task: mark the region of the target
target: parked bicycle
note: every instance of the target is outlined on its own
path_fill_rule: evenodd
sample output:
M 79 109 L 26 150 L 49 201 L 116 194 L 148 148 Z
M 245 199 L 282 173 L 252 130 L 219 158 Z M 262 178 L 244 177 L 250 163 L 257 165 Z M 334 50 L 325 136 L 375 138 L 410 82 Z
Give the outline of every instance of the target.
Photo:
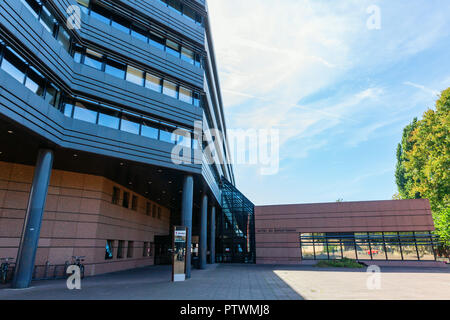
M 82 262 L 84 261 L 85 256 L 72 256 L 72 261 L 70 265 L 75 265 L 79 267 L 80 271 L 80 275 L 81 279 L 83 279 L 85 274 L 85 267 Z M 67 270 L 68 264 L 67 266 L 67 262 L 66 265 L 65 270 Z
M 5 258 L 1 258 L 0 261 L 2 262 L 0 271 L 1 273 L 1 282 L 5 285 L 8 279 L 8 272 L 10 264 L 12 264 L 9 262 L 15 259 L 11 257 L 7 257 Z

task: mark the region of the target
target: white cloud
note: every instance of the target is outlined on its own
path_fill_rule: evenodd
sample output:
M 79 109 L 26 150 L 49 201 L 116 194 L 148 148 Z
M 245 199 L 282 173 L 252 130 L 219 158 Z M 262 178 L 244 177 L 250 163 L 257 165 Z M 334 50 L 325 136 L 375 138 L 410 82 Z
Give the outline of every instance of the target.
M 408 82 L 404 82 L 404 84 L 412 87 L 417 88 L 425 92 L 434 96 L 434 97 L 438 97 L 440 94 L 441 93 L 437 90 L 431 89 L 427 87 L 426 86 L 411 82 L 407 81 Z
M 384 128 L 402 119 L 399 112 L 406 110 L 405 103 L 397 103 L 406 96 L 397 97 L 391 86 L 368 81 L 363 84 L 353 80 L 359 74 L 377 75 L 389 71 L 390 66 L 430 47 L 443 35 L 449 34 L 448 19 L 444 13 L 450 4 L 441 4 L 441 10 L 424 10 L 424 2 L 413 0 L 408 3 L 409 10 L 405 10 L 405 4 L 388 0 L 376 0 L 381 9 L 382 19 L 381 30 L 371 31 L 366 28 L 366 22 L 369 16 L 366 11 L 367 7 L 374 4 L 374 0 L 325 1 L 321 0 L 209 0 L 209 8 L 228 128 L 255 129 L 273 127 L 280 129 L 280 145 L 289 149 L 283 149 L 282 157 L 297 159 L 307 157 L 308 153 L 333 141 L 322 136 L 330 130 L 330 136 L 343 135 L 342 146 L 356 146 L 382 133 Z M 336 96 L 321 95 L 313 103 L 299 104 L 304 98 L 343 82 L 348 80 L 351 84 Z M 400 79 L 398 84 L 402 85 L 404 79 Z M 411 114 L 403 114 L 407 119 Z M 422 101 L 422 96 L 416 99 Z

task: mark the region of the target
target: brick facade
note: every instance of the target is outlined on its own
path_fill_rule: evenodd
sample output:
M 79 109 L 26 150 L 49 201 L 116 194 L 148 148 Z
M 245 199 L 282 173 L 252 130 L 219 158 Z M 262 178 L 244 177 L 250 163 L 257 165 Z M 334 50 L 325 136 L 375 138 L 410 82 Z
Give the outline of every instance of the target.
M 52 170 L 50 185 L 40 235 L 40 239 L 35 262 L 38 276 L 43 273 L 44 267 L 47 262 L 53 265 L 61 265 L 61 272 L 65 261 L 70 261 L 72 256 L 85 256 L 86 275 L 92 275 L 154 264 L 153 254 L 149 257 L 143 257 L 144 242 L 154 243 L 154 235 L 169 235 L 170 211 L 166 208 L 159 205 L 104 177 L 58 170 Z M 34 167 L 14 163 L 0 162 L 0 256 L 16 258 L 25 216 Z M 105 248 L 106 240 L 114 240 L 114 259 L 105 260 Z M 147 215 L 147 202 L 160 208 L 160 218 Z M 112 203 L 113 186 L 120 188 L 120 199 L 117 205 Z M 124 258 L 117 258 L 117 248 L 119 239 L 124 241 Z M 129 208 L 122 207 L 124 190 L 130 194 Z M 137 210 L 130 209 L 132 194 L 138 197 Z M 128 241 L 133 241 L 132 257 L 127 257 Z

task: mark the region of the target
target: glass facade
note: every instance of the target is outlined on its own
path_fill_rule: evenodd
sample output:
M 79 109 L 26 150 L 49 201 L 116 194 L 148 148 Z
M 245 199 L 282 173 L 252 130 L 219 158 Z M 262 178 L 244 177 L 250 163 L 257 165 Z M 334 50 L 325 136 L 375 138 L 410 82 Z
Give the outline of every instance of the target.
M 216 242 L 216 262 L 233 263 L 255 263 L 255 232 L 254 205 L 240 192 L 229 182 L 222 178 L 221 184 L 222 190 L 222 212 L 218 216 L 216 230 L 217 237 Z
M 300 233 L 300 240 L 302 259 L 307 260 L 336 259 L 347 258 L 363 260 L 384 260 L 427 261 L 439 259 L 439 253 L 436 251 L 440 243 L 438 237 L 427 231 L 423 232 L 370 232 L 348 233 Z
M 90 2 L 86 0 L 77 0 L 84 13 L 112 27 L 136 38 L 187 62 L 197 67 L 202 68 L 203 61 L 202 50 L 197 49 L 193 50 L 180 45 L 180 43 L 186 44 L 186 39 L 176 39 L 176 41 L 171 40 L 166 37 L 167 32 L 161 31 L 159 25 L 151 23 L 146 25 L 138 23 L 131 17 L 119 14 L 117 12 L 101 5 L 100 3 Z M 201 24 L 201 15 L 195 13 L 192 9 L 185 7 L 182 11 L 186 17 Z M 36 2 L 36 0 L 21 0 L 23 1 Z M 174 35 L 170 35 L 171 38 L 178 38 Z
M 137 113 L 133 113 L 99 102 L 79 97 L 75 98 L 71 98 L 65 97 L 60 107 L 65 116 L 95 124 L 150 138 L 155 139 L 173 144 L 180 144 L 188 148 L 195 148 L 194 139 L 194 133 L 192 129 L 175 125 L 142 115 Z

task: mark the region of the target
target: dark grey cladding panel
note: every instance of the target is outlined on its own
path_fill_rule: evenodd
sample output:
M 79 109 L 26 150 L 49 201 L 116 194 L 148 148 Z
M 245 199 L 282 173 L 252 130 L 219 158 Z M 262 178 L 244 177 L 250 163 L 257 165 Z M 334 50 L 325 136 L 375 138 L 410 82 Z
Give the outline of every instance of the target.
M 99 21 L 89 16 L 84 15 L 82 28 L 79 33 L 82 38 L 90 42 L 100 45 L 113 52 L 116 52 L 121 55 L 129 58 L 141 64 L 160 71 L 199 88 L 203 88 L 203 81 L 204 71 L 197 67 L 158 49 L 144 42 Z
M 60 112 L 35 95 L 24 86 L 16 81 L 4 71 L 0 70 L 0 114 L 29 129 L 44 138 L 64 148 L 78 150 L 155 165 L 167 167 L 194 173 L 201 174 L 201 165 L 174 165 L 171 160 L 171 152 L 173 145 L 163 142 L 115 130 L 66 117 Z
M 204 28 L 174 12 L 156 0 L 125 0 L 123 1 L 117 0 L 117 2 L 121 2 L 126 6 L 130 7 L 146 16 L 163 24 L 186 37 L 202 45 L 204 42 Z M 66 10 L 71 5 L 75 5 L 77 4 L 76 0 L 53 0 L 55 7 L 65 16 L 67 16 Z M 201 5 L 205 3 L 200 0 Z M 20 0 L 12 0 L 17 2 Z
M 83 16 L 84 22 L 79 33 L 83 38 L 145 65 L 199 88 L 203 88 L 204 71 L 184 61 L 159 50 L 99 21 L 88 16 Z M 0 23 L 33 52 L 46 65 L 54 72 L 61 76 L 63 81 L 68 81 L 71 71 L 72 60 L 68 54 L 57 41 L 43 27 L 19 0 L 7 0 L 0 2 Z
M 117 102 L 124 106 L 128 106 L 137 110 L 144 112 L 192 127 L 194 120 L 201 120 L 202 110 L 199 108 L 181 101 L 136 85 L 109 75 L 89 67 L 75 63 L 72 58 L 32 15 L 18 0 L 14 7 L 19 11 L 12 14 L 4 11 L 0 12 L 0 22 L 41 61 L 47 70 L 53 73 L 69 88 L 77 93 L 95 96 L 113 103 Z M 16 2 L 11 0 L 0 2 L 0 6 Z M 22 23 L 17 23 L 18 19 L 23 18 Z
M 202 45 L 204 44 L 204 28 L 198 25 L 186 18 L 174 12 L 163 4 L 156 0 L 121 0 L 120 2 L 149 17 L 169 27 L 169 28 Z
M 29 50 L 38 58 L 37 64 L 42 62 L 46 69 L 55 74 L 70 87 L 70 78 L 72 71 L 73 60 L 70 56 L 54 38 L 43 27 L 20 1 L 15 0 L 0 1 L 0 23 Z

